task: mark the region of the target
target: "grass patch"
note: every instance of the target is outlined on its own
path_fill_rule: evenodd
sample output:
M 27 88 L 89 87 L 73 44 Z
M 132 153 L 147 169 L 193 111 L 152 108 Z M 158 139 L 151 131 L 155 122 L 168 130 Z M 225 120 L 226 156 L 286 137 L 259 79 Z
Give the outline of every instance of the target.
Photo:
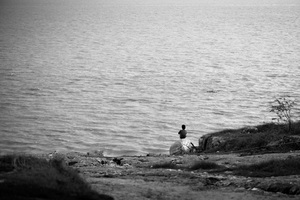
M 38 199 L 36 198 L 48 199 L 114 199 L 105 195 L 101 195 L 92 190 L 88 184 L 81 178 L 75 170 L 65 165 L 65 161 L 62 156 L 57 156 L 50 160 L 29 155 L 8 155 L 0 157 L 0 199 Z
M 256 133 L 258 134 L 246 135 L 241 136 L 238 138 L 234 138 L 228 142 L 228 150 L 232 150 L 236 151 L 246 149 L 256 148 L 260 148 L 266 146 L 269 142 L 273 136 L 274 135 L 268 135 L 260 133 Z
M 242 165 L 234 169 L 233 170 L 234 173 L 238 175 L 253 177 L 263 177 L 278 176 L 282 176 L 295 175 L 300 174 L 300 158 L 292 158 L 283 160 L 276 159 L 265 161 L 257 164 L 247 165 Z
M 159 168 L 168 169 L 180 169 L 180 167 L 171 161 L 167 162 L 156 163 L 151 166 L 151 168 L 155 168 L 155 169 Z
M 196 161 L 189 165 L 176 165 L 175 163 L 171 162 L 165 162 L 157 163 L 153 165 L 152 164 L 152 168 L 156 168 L 171 169 L 178 169 L 191 171 L 196 170 L 202 169 L 205 170 L 209 170 L 225 168 L 213 162 L 205 161 Z
M 292 123 L 291 134 L 296 135 L 300 135 L 300 121 L 296 122 L 294 122 Z
M 196 170 L 201 169 L 208 170 L 215 169 L 219 169 L 223 166 L 221 166 L 213 162 L 203 161 L 197 161 L 195 162 L 191 165 L 189 169 L 192 170 Z

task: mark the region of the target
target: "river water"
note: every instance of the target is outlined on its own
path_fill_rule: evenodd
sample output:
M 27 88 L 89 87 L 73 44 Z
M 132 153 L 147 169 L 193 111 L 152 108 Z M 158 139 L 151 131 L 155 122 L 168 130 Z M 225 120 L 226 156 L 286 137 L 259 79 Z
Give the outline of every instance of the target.
M 300 2 L 296 0 L 153 0 L 16 0 L 5 0 L 0 3 L 0 136 L 0 153 L 18 152 L 43 153 L 54 151 L 86 151 L 103 150 L 105 155 L 143 155 L 147 153 L 167 153 L 170 145 L 178 139 L 178 133 L 182 124 L 186 124 L 189 138 L 197 145 L 198 138 L 202 135 L 220 130 L 270 122 L 274 114 L 269 112 L 270 104 L 276 97 L 288 96 L 300 103 Z M 299 104 L 294 110 L 299 114 Z

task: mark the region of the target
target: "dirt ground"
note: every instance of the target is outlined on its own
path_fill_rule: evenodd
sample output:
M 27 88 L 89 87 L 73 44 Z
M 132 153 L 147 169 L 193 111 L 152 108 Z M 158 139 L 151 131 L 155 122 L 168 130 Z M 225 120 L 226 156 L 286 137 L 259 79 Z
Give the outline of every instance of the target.
M 227 154 L 214 154 L 192 155 L 175 156 L 163 155 L 135 156 L 127 157 L 126 156 L 113 158 L 94 154 L 87 155 L 72 153 L 66 155 L 70 166 L 76 169 L 97 192 L 112 196 L 115 200 L 134 199 L 138 200 L 149 199 L 155 200 L 166 199 L 174 200 L 191 199 L 234 200 L 250 200 L 263 199 L 265 200 L 300 199 L 300 195 L 290 195 L 279 192 L 269 192 L 261 188 L 266 188 L 271 184 L 289 184 L 299 188 L 300 184 L 300 175 L 262 178 L 256 178 L 239 176 L 233 175 L 230 171 L 222 172 L 214 172 L 202 170 L 195 170 L 195 171 L 180 169 L 154 168 L 153 166 L 162 163 L 173 163 L 179 166 L 187 166 L 196 161 L 202 160 L 214 162 L 223 166 L 230 167 L 242 164 L 251 164 L 276 158 L 287 159 L 291 157 L 300 157 L 300 152 L 291 152 L 289 153 L 279 153 L 255 155 Z

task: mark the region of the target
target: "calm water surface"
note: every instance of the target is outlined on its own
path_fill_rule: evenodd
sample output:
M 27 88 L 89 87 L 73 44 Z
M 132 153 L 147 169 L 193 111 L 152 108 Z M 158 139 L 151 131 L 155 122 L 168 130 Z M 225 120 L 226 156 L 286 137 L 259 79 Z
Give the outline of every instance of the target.
M 53 151 L 77 151 L 84 152 L 103 149 L 106 155 L 142 155 L 148 153 L 167 153 L 170 145 L 178 139 L 178 132 L 182 123 L 187 125 L 188 135 L 195 144 L 201 135 L 227 128 L 236 128 L 270 122 L 273 115 L 269 111 L 269 103 L 276 97 L 288 95 L 300 103 L 300 2 L 296 0 L 218 0 L 213 1 L 201 0 L 142 0 L 91 0 L 87 1 L 75 0 L 53 1 L 39 0 L 14 0 L 0 2 L 0 18 L 0 145 L 1 153 L 14 152 L 45 153 Z M 295 115 L 299 114 L 299 104 L 295 110 Z

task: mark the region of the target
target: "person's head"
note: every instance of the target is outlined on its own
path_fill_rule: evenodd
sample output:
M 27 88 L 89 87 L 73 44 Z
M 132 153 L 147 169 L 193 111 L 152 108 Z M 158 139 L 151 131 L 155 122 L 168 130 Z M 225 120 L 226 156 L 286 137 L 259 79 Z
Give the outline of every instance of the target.
M 182 125 L 182 129 L 185 130 L 186 126 L 184 125 Z

